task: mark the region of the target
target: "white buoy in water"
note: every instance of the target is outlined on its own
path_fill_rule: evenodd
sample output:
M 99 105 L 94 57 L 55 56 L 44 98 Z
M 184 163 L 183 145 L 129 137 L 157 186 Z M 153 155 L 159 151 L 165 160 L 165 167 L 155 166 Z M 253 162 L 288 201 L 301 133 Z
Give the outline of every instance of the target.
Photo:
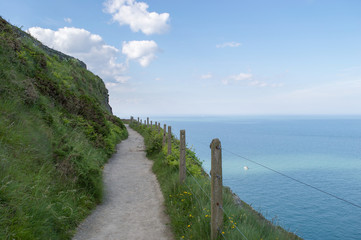
M 250 168 L 248 166 L 244 166 L 244 170 L 248 171 L 247 170 Z

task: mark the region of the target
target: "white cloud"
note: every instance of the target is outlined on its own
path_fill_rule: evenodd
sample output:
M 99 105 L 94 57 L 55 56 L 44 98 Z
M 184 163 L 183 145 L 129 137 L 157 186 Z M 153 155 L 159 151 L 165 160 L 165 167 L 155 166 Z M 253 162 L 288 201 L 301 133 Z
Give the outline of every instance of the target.
M 117 85 L 119 84 L 117 83 L 112 82 L 109 82 L 105 83 L 105 84 L 108 89 L 118 86 Z
M 229 84 L 229 80 L 227 79 L 222 79 L 222 84 L 227 85 Z
M 228 76 L 230 77 L 228 78 L 236 81 L 240 81 L 252 79 L 252 74 L 243 73 L 240 73 L 240 74 Z
M 265 87 L 270 86 L 265 82 L 260 81 L 254 80 L 256 81 L 252 81 L 248 84 L 251 86 L 261 87 Z
M 138 62 L 141 66 L 145 67 L 149 65 L 152 60 L 156 58 L 155 52 L 159 51 L 158 45 L 153 41 L 144 40 L 142 41 L 135 41 L 123 42 L 122 53 L 126 55 L 128 60 L 133 60 Z
M 68 23 L 71 23 L 72 21 L 72 19 L 70 18 L 64 18 L 64 21 Z
M 213 77 L 214 76 L 210 73 L 206 74 L 204 74 L 199 77 L 202 79 L 209 79 Z
M 254 87 L 258 87 L 265 88 L 263 87 L 277 88 L 282 87 L 285 85 L 282 83 L 267 83 L 267 82 L 254 79 L 254 78 L 253 74 L 247 73 L 238 73 L 240 74 L 232 75 L 231 75 L 226 78 L 222 79 L 222 84 L 227 85 L 231 84 L 232 83 L 243 82 L 249 86 Z
M 217 48 L 234 47 L 238 47 L 241 46 L 241 43 L 235 42 L 231 41 L 233 42 L 227 42 L 220 44 L 216 45 Z
M 28 29 L 29 33 L 43 43 L 48 46 L 69 55 L 77 58 L 86 63 L 88 68 L 93 72 L 98 75 L 106 81 L 113 81 L 124 82 L 124 73 L 126 69 L 126 64 L 118 62 L 119 49 L 104 43 L 103 39 L 99 35 L 93 34 L 86 30 L 72 27 L 70 28 L 67 27 L 61 28 L 56 31 L 49 29 L 45 29 L 38 27 L 33 27 Z
M 116 76 L 115 79 L 118 83 L 124 83 L 128 82 L 129 78 L 130 79 L 132 78 L 129 76 Z
M 284 85 L 284 83 L 274 83 L 269 85 L 274 88 L 283 87 Z
M 134 0 L 109 0 L 104 3 L 105 8 L 105 12 L 111 14 L 114 21 L 116 21 L 121 25 L 129 25 L 133 32 L 137 32 L 142 31 L 145 35 L 156 34 L 160 34 L 166 32 L 169 28 L 169 13 L 164 13 L 148 12 L 149 6 L 144 2 L 137 2 Z

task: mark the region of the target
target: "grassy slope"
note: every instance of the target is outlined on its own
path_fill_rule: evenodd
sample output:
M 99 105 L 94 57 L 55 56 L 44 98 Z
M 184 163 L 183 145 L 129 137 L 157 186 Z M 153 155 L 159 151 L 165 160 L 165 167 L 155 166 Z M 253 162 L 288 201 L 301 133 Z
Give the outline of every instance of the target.
M 0 239 L 69 239 L 77 225 L 102 198 L 102 166 L 114 151 L 116 143 L 127 137 L 127 132 L 122 122 L 110 113 L 107 101 L 107 91 L 101 79 L 85 69 L 83 64 L 74 58 L 49 53 L 37 41 L 9 24 L 0 17 Z
M 131 127 L 136 130 L 144 136 L 145 143 L 148 157 L 154 161 L 153 170 L 156 174 L 162 190 L 168 213 L 171 219 L 171 225 L 174 233 L 177 239 L 210 239 L 210 198 L 209 200 L 211 186 L 209 177 L 204 173 L 199 160 L 193 151 L 187 148 L 186 159 L 188 172 L 186 181 L 184 185 L 179 185 L 179 140 L 172 138 L 172 154 L 167 156 L 167 146 L 162 147 L 162 137 L 163 131 L 158 132 L 154 130 L 153 131 L 143 125 L 132 124 Z M 238 230 L 240 230 L 249 240 L 260 239 L 300 239 L 299 237 L 266 220 L 262 215 L 252 209 L 250 206 L 243 202 L 236 204 L 234 196 L 230 189 L 225 187 L 223 197 L 224 202 L 223 207 L 227 213 L 224 217 L 224 225 L 221 231 L 224 237 L 220 236 L 219 239 L 245 239 Z

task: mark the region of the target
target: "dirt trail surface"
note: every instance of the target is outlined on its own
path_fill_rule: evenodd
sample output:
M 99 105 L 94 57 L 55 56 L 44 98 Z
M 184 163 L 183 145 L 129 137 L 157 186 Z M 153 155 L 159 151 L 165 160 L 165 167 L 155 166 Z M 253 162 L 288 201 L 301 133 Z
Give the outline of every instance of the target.
M 167 224 L 169 220 L 165 213 L 163 204 L 164 200 L 157 180 L 151 169 L 153 163 L 146 158 L 144 150 L 145 148 L 142 136 L 127 126 L 129 137 L 117 146 L 117 152 L 104 167 L 104 174 L 105 196 L 102 204 L 98 206 L 90 216 L 79 226 L 76 234 L 72 240 L 98 240 L 102 239 L 117 240 L 125 240 L 129 239 L 133 240 L 150 239 L 158 240 L 173 239 L 170 228 Z

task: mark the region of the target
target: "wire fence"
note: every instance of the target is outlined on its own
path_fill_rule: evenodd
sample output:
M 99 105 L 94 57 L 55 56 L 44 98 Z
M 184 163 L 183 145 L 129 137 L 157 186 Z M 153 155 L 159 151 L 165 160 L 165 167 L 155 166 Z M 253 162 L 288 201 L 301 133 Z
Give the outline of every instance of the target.
M 208 199 L 211 203 L 211 198 L 208 194 L 206 190 L 204 190 L 204 189 L 199 182 L 187 168 L 187 172 L 189 175 L 198 186 Z M 248 240 L 248 239 L 245 235 L 238 227 L 235 223 L 234 225 L 235 229 L 240 233 L 243 238 L 244 239 Z M 185 183 L 189 190 L 190 190 L 197 200 L 202 209 L 204 209 L 204 206 L 202 206 L 199 200 L 194 193 L 189 185 Z M 230 215 L 227 213 L 223 207 L 223 206 L 220 205 L 219 207 L 227 217 L 229 219 L 230 219 Z M 219 234 L 225 239 L 227 239 L 222 230 L 223 229 L 219 229 Z M 207 180 L 210 181 L 210 179 Z
M 273 172 L 279 175 L 289 179 L 299 184 L 301 184 L 307 187 L 327 195 L 333 198 L 341 201 L 356 208 L 361 209 L 361 205 L 358 204 L 350 201 L 344 198 L 340 197 L 335 194 L 329 192 L 315 186 L 311 184 L 298 179 L 281 172 L 270 167 L 258 162 L 247 157 L 245 157 L 239 154 L 222 147 L 223 151 L 227 152 L 239 158 L 250 162 L 263 168 Z M 205 143 L 197 142 L 202 145 L 207 146 Z
M 326 195 L 330 197 L 338 200 L 344 203 L 357 208 L 361 210 L 361 205 L 346 199 L 337 195 L 324 190 L 311 184 L 296 178 L 288 175 L 282 172 L 271 167 L 232 151 L 226 148 L 222 147 L 222 150 L 239 158 L 245 160 L 254 164 L 260 167 L 293 181 L 294 182 L 302 185 Z M 199 188 L 204 194 L 204 195 L 211 203 L 211 198 L 209 194 L 202 186 L 194 175 L 187 169 L 187 175 L 191 177 L 192 180 Z M 189 190 L 193 195 L 201 208 L 201 209 L 205 209 L 197 195 L 190 185 L 185 182 L 185 184 Z M 239 233 L 243 239 L 249 240 L 244 233 L 240 230 L 236 224 L 234 224 L 235 228 Z M 219 207 L 229 220 L 230 216 L 224 208 L 220 205 Z M 227 239 L 222 230 L 223 229 L 218 229 L 219 234 L 224 238 L 222 239 Z M 195 142 L 205 146 L 209 149 L 209 144 L 204 143 L 200 142 Z M 197 149 L 197 151 L 203 151 L 201 149 Z M 210 182 L 210 178 L 206 181 Z M 175 133 L 174 136 L 178 136 Z

